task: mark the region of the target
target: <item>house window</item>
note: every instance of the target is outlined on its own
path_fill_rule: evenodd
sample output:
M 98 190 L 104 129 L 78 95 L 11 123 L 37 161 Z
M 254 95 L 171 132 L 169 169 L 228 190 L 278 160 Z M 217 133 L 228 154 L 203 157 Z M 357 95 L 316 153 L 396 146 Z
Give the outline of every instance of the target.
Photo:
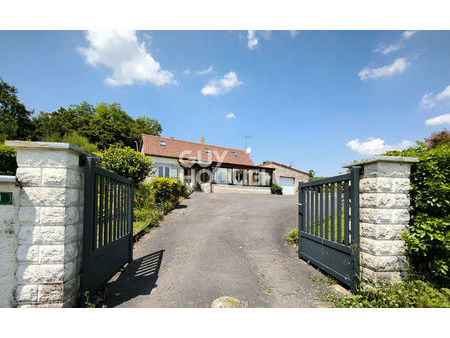
M 189 168 L 184 168 L 184 180 L 186 184 L 190 184 L 192 182 L 191 177 L 191 169 Z
M 204 148 L 206 154 L 207 153 L 211 153 L 211 152 L 208 148 Z
M 178 176 L 178 169 L 176 166 L 168 164 L 154 164 L 155 168 L 153 172 L 151 173 L 153 173 L 152 177 L 160 177 L 173 178 L 177 178 Z
M 165 148 L 166 144 L 165 141 L 161 140 L 160 141 L 160 146 L 164 146 Z
M 238 157 L 237 153 L 233 151 L 232 154 L 234 157 Z
M 224 184 L 228 184 L 232 183 L 230 177 L 231 176 L 229 173 L 230 169 L 224 168 L 217 168 L 214 170 L 213 183 Z

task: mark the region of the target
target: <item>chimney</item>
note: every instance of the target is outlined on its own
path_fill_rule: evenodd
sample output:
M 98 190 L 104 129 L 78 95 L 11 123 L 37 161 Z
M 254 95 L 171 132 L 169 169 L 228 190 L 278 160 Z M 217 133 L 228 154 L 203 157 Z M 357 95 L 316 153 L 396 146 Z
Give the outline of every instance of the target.
M 200 143 L 204 145 L 205 143 L 204 137 L 202 135 Z

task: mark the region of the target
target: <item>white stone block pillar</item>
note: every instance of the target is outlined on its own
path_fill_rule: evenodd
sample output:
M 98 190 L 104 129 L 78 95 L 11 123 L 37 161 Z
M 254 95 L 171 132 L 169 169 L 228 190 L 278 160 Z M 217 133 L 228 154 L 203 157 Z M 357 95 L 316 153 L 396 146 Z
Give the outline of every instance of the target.
M 6 145 L 17 149 L 17 180 L 21 186 L 18 216 L 19 224 L 17 255 L 18 266 L 16 271 L 17 287 L 15 293 L 17 307 L 74 307 L 80 283 L 80 269 L 82 244 L 84 185 L 84 168 L 80 166 L 80 160 L 87 152 L 70 144 L 62 143 L 7 141 Z
M 401 238 L 401 233 L 406 232 L 410 217 L 409 213 L 410 199 L 409 195 L 410 185 L 410 171 L 411 163 L 418 162 L 417 158 L 381 156 L 371 158 L 346 164 L 342 167 L 349 168 L 356 165 L 363 166 L 362 175 L 360 179 L 360 245 L 361 283 L 362 287 L 369 285 L 375 286 L 384 283 L 398 283 L 405 279 L 408 268 L 408 263 L 405 253 L 405 247 L 404 242 Z

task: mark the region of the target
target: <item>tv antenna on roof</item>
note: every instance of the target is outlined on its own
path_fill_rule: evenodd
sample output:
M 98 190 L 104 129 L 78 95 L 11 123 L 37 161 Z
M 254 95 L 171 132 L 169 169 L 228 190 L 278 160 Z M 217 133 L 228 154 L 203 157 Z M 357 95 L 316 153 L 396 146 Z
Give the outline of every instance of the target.
M 247 149 L 248 144 L 246 143 L 248 143 L 248 139 L 252 138 L 252 136 L 250 135 L 248 135 L 240 134 L 244 136 L 245 140 L 245 148 Z

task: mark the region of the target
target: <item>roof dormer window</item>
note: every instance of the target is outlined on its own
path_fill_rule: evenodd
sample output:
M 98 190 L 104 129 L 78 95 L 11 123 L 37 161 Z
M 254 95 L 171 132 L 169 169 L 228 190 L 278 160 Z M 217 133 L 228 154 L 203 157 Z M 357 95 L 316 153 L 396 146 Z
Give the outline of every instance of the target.
M 232 154 L 234 157 L 238 157 L 237 153 L 233 151 Z
M 206 154 L 207 153 L 208 154 L 212 152 L 207 148 L 204 148 Z
M 161 140 L 158 142 L 160 142 L 160 146 L 161 146 L 165 147 L 166 145 L 165 141 Z

